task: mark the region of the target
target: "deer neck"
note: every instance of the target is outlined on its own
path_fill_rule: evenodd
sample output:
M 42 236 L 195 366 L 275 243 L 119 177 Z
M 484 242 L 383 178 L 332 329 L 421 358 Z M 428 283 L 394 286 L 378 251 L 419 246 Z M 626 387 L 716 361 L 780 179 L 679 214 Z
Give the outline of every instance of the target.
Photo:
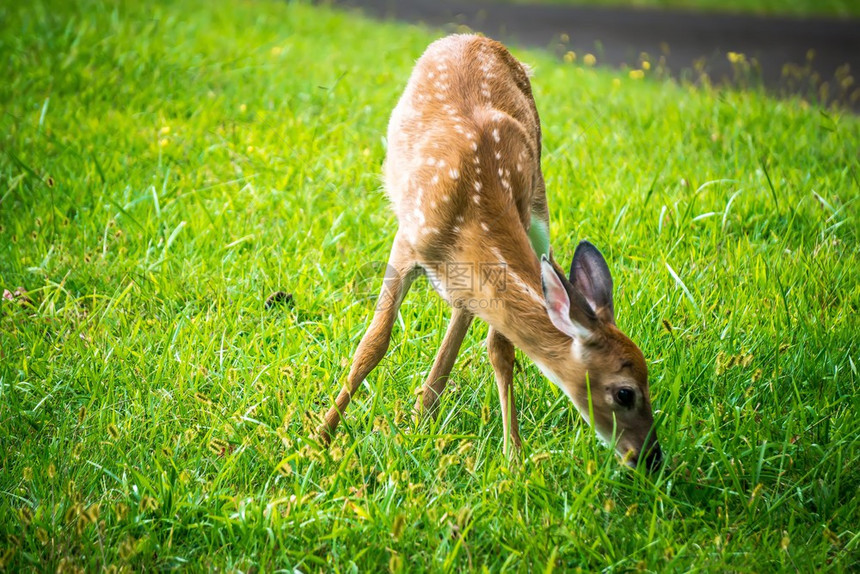
M 537 233 L 526 232 L 521 225 L 514 226 L 512 233 L 491 237 L 485 247 L 489 252 L 493 261 L 499 261 L 502 265 L 505 280 L 480 293 L 480 297 L 492 303 L 486 311 L 476 313 L 530 357 L 551 380 L 558 381 L 564 371 L 578 368 L 576 357 L 572 351 L 573 340 L 558 330 L 552 323 L 546 310 L 541 281 L 539 260 L 537 255 L 538 245 L 544 244 L 549 252 L 549 244 L 544 222 L 538 222 L 545 227 Z

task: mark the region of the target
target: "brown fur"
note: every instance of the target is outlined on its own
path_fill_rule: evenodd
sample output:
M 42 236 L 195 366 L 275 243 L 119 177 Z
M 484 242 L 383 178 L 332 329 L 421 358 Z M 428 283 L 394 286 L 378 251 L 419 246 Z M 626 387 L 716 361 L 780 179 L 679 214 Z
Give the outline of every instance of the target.
M 384 355 L 398 306 L 407 292 L 416 269 L 424 270 L 438 291 L 454 309 L 454 317 L 416 408 L 433 412 L 474 314 L 491 325 L 487 346 L 500 394 L 507 447 L 509 435 L 515 447 L 520 445 L 512 383 L 514 346 L 519 347 L 553 378 L 586 417 L 588 412 L 587 372 L 590 384 L 595 423 L 604 436 L 617 424 L 620 432 L 619 451 L 639 454 L 653 425 L 644 357 L 637 347 L 608 320 L 612 314 L 588 309 L 584 298 L 566 283 L 571 299 L 571 316 L 591 332 L 578 357 L 572 350 L 573 340 L 553 325 L 543 304 L 540 263 L 527 236 L 533 216 L 548 225 L 548 213 L 540 161 L 541 136 L 539 120 L 526 70 L 500 43 L 482 37 L 463 35 L 447 37 L 432 44 L 418 61 L 406 89 L 391 117 L 388 135 L 389 148 L 385 166 L 386 187 L 400 224 L 389 262 L 394 275 L 385 285 L 373 321 L 359 346 L 346 385 L 320 428 L 323 440 L 329 438 L 357 387 Z M 453 289 L 452 263 L 474 265 L 504 263 L 506 281 Z M 611 389 L 620 383 L 636 385 L 642 398 L 634 410 L 622 411 L 611 403 Z M 501 305 L 485 308 L 468 306 L 475 301 L 500 301 Z

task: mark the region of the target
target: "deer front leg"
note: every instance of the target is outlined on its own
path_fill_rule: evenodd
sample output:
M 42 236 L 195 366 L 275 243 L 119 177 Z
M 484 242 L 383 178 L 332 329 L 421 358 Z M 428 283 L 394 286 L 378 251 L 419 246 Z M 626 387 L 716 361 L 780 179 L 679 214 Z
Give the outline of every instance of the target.
M 493 368 L 497 385 L 502 413 L 504 434 L 504 450 L 507 456 L 514 454 L 509 448 L 511 443 L 518 450 L 521 446 L 521 442 L 518 429 L 517 413 L 513 387 L 513 370 L 515 358 L 515 352 L 513 344 L 499 332 L 490 326 L 487 341 L 488 355 Z
M 430 372 L 422 388 L 421 394 L 415 406 L 416 415 L 424 414 L 435 416 L 437 410 L 439 398 L 447 385 L 450 373 L 455 362 L 464 338 L 474 317 L 470 312 L 458 307 L 453 307 L 450 321 L 444 338 L 435 358 Z
M 334 404 L 325 415 L 324 421 L 318 429 L 319 440 L 325 444 L 329 443 L 335 430 L 353 395 L 366 377 L 378 364 L 388 349 L 392 330 L 399 308 L 419 270 L 416 265 L 412 250 L 403 236 L 398 232 L 392 247 L 382 289 L 378 298 L 373 318 L 354 355 L 346 384 L 337 397 Z

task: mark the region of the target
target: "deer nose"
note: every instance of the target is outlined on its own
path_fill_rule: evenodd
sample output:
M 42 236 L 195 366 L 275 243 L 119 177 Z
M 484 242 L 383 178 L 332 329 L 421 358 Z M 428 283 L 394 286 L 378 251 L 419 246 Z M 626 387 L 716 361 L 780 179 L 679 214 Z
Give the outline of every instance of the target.
M 649 472 L 655 472 L 659 470 L 663 463 L 663 456 L 660 444 L 655 442 L 648 450 L 645 454 L 644 462 Z M 642 459 L 640 455 L 640 463 Z

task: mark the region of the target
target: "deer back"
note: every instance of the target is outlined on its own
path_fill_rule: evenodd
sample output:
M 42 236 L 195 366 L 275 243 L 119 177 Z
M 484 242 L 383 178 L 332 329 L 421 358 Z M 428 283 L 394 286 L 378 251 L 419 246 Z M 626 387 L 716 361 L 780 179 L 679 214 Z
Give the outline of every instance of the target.
M 542 176 L 540 172 L 540 126 L 526 67 L 518 61 L 499 42 L 473 35 L 457 35 L 444 38 L 430 45 L 415 67 L 404 93 L 391 116 L 388 132 L 388 150 L 385 168 L 386 187 L 401 227 L 423 260 L 444 260 L 486 240 L 489 235 L 521 234 L 527 232 L 534 212 L 545 222 L 546 212 Z

